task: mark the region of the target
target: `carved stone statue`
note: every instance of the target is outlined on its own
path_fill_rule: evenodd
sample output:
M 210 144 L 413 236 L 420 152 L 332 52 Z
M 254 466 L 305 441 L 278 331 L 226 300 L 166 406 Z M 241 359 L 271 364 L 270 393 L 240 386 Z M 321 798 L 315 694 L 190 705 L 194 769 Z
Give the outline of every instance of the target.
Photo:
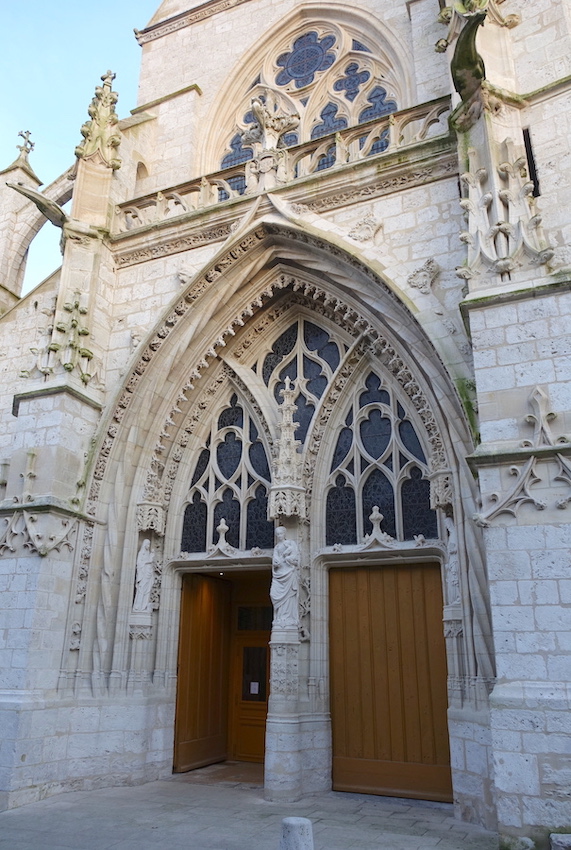
M 299 627 L 299 608 L 298 604 L 299 586 L 299 572 L 300 560 L 299 547 L 295 541 L 286 539 L 286 529 L 282 526 L 278 526 L 275 531 L 276 544 L 273 551 L 272 568 L 272 581 L 270 589 L 270 595 L 274 610 L 273 627 Z
M 455 524 L 453 518 L 447 517 L 444 519 L 447 536 L 448 562 L 446 568 L 447 604 L 454 604 L 460 602 L 459 572 L 459 561 L 457 535 Z
M 154 580 L 155 570 L 155 556 L 150 547 L 150 538 L 145 538 L 138 553 L 136 565 L 135 596 L 132 608 L 133 612 L 149 612 L 151 609 L 151 603 L 150 598 Z
M 252 98 L 251 103 L 252 111 L 257 123 L 244 134 L 244 140 L 250 143 L 261 145 L 261 150 L 273 150 L 277 148 L 281 136 L 299 126 L 300 117 L 297 113 L 289 114 L 280 108 L 268 90 L 264 101 L 258 96 Z

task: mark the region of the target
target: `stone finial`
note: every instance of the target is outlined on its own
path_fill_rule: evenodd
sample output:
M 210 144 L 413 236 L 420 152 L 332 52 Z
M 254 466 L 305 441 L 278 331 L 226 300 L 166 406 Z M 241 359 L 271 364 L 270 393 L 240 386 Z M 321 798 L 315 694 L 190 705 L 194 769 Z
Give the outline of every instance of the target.
M 120 146 L 121 138 L 117 126 L 119 120 L 115 110 L 115 105 L 118 99 L 118 94 L 111 89 L 115 74 L 108 70 L 101 78 L 103 85 L 95 87 L 95 94 L 88 109 L 90 119 L 83 124 L 81 131 L 84 141 L 76 147 L 75 153 L 78 158 L 99 160 L 101 164 L 116 171 L 120 166 L 122 161 L 116 156 L 116 149 Z
M 16 147 L 20 152 L 19 159 L 28 164 L 28 155 L 32 152 L 35 147 L 35 143 L 30 141 L 31 132 L 29 130 L 25 131 L 20 131 L 17 135 L 24 140 L 22 145 L 16 145 Z
M 28 157 L 35 147 L 35 143 L 30 140 L 31 133 L 28 129 L 27 131 L 20 131 L 17 135 L 23 139 L 23 144 L 15 146 L 19 150 L 19 154 L 15 161 L 7 168 L 0 171 L 0 174 L 4 174 L 19 168 L 25 172 L 30 177 L 40 186 L 42 182 L 34 172 L 29 162 Z

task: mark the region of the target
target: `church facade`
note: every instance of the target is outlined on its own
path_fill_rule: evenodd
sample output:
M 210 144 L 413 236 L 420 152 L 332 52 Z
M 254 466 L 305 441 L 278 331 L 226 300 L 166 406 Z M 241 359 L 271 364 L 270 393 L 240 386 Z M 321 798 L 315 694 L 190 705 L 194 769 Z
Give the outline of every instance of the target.
M 571 124 L 571 9 L 567 2 L 519 0 L 359 0 L 353 3 L 257 0 L 164 1 L 146 29 L 135 32 L 143 52 L 138 105 L 120 119 L 111 71 L 97 85 L 72 168 L 40 192 L 25 133 L 18 159 L 1 173 L 0 280 L 1 447 L 0 456 L 0 659 L 0 803 L 11 808 L 62 791 L 148 781 L 226 759 L 264 762 L 266 799 L 289 801 L 330 789 L 455 802 L 456 816 L 544 848 L 548 833 L 571 828 L 571 296 L 570 130 Z M 21 297 L 26 251 L 46 218 L 62 230 L 61 270 Z

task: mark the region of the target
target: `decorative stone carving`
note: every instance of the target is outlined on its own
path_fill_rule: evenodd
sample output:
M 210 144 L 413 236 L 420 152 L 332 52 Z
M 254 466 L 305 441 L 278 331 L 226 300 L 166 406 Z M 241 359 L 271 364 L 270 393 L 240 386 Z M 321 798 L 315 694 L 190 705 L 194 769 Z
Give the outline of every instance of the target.
M 457 37 L 466 20 L 479 14 L 486 13 L 489 21 L 497 25 L 510 29 L 518 25 L 521 21 L 521 17 L 516 14 L 502 15 L 498 8 L 505 0 L 457 0 L 452 4 L 441 9 L 438 18 L 439 22 L 448 26 L 448 32 L 445 38 L 439 39 L 435 47 L 436 52 L 445 52 Z
M 372 512 L 369 518 L 373 527 L 371 534 L 365 535 L 363 547 L 361 547 L 363 551 L 368 550 L 394 548 L 396 544 L 395 539 L 381 530 L 381 523 L 384 518 L 380 511 L 378 506 L 373 506 Z
M 302 458 L 298 451 L 301 442 L 295 439 L 295 432 L 299 425 L 292 419 L 297 409 L 293 400 L 296 392 L 295 385 L 290 382 L 290 378 L 286 376 L 284 389 L 280 391 L 283 401 L 280 407 L 281 421 L 278 426 L 280 433 L 277 443 L 277 457 L 273 464 L 273 471 L 268 508 L 268 519 L 278 519 L 280 515 L 285 516 L 297 516 L 304 519 L 306 515 L 305 500 L 305 492 L 301 483 L 302 477 Z
M 526 262 L 531 266 L 548 265 L 554 252 L 547 242 L 543 232 L 541 215 L 537 214 L 532 182 L 529 178 L 523 146 L 519 152 L 508 138 L 504 143 L 502 154 L 504 158 L 493 172 L 479 165 L 479 154 L 474 148 L 468 151 L 470 170 L 460 176 L 465 196 L 460 203 L 467 221 L 467 229 L 460 234 L 460 238 L 468 247 L 468 256 L 466 265 L 456 269 L 457 276 L 468 280 L 485 271 L 509 278 L 512 271 Z
M 372 213 L 368 213 L 365 217 L 358 221 L 354 227 L 349 231 L 348 236 L 353 239 L 360 242 L 372 241 L 382 226 L 382 224 Z
M 142 624 L 131 624 L 129 627 L 129 635 L 130 639 L 135 640 L 148 640 L 152 639 L 153 635 L 152 625 Z
M 299 686 L 299 643 L 282 643 L 273 641 L 270 643 L 271 653 L 270 680 L 270 691 L 272 696 L 295 698 L 298 694 Z
M 72 638 L 71 636 L 69 647 L 70 651 L 75 651 L 80 649 L 82 627 L 80 622 L 76 621 L 72 624 L 71 631 Z
M 225 518 L 221 518 L 220 522 L 216 529 L 219 536 L 216 545 L 211 545 L 208 549 L 208 557 L 214 557 L 222 555 L 229 557 L 231 557 L 235 555 L 237 551 L 235 547 L 231 546 L 226 540 L 226 535 L 229 530 L 229 527 L 226 522 Z
M 82 125 L 81 133 L 85 140 L 76 147 L 75 153 L 78 158 L 87 159 L 97 162 L 113 170 L 119 169 L 121 161 L 117 156 L 117 149 L 122 141 L 117 125 L 119 120 L 115 110 L 115 105 L 118 99 L 118 94 L 112 91 L 112 82 L 115 78 L 115 74 L 109 70 L 101 78 L 103 85 L 95 87 L 95 94 L 88 109 L 90 119 Z
M 142 613 L 152 610 L 151 599 L 151 592 L 153 585 L 155 573 L 155 555 L 151 548 L 151 543 L 149 538 L 145 538 L 142 543 L 138 554 L 136 563 L 135 594 L 132 607 L 132 611 Z
M 440 266 L 433 258 L 429 258 L 423 265 L 412 273 L 406 280 L 409 285 L 418 289 L 424 294 L 430 294 L 432 285 L 436 279 L 440 271 Z
M 299 582 L 300 554 L 298 545 L 295 541 L 286 539 L 286 529 L 282 526 L 278 526 L 275 531 L 276 543 L 273 553 L 272 562 L 272 580 L 270 590 L 270 596 L 274 609 L 273 628 L 298 628 L 300 623 L 299 612 Z
M 164 507 L 161 504 L 149 502 L 142 502 L 137 505 L 137 527 L 139 531 L 154 531 L 159 535 L 164 535 L 165 529 L 166 519 Z
M 269 190 L 288 182 L 287 163 L 287 150 L 278 147 L 281 137 L 298 126 L 300 119 L 298 113 L 287 113 L 270 90 L 266 90 L 264 95 L 252 98 L 251 105 L 256 122 L 252 127 L 243 134 L 243 141 L 253 146 L 254 158 L 245 164 L 246 194 Z
M 449 605 L 461 602 L 460 601 L 459 568 L 459 560 L 457 534 L 454 520 L 450 517 L 445 517 L 444 522 L 447 535 L 447 546 L 448 558 L 445 569 L 446 579 L 446 588 L 447 604 Z
M 35 513 L 20 510 L 14 512 L 11 517 L 4 517 L 6 525 L 0 536 L 0 556 L 7 553 L 14 554 L 20 546 L 29 553 L 36 553 L 42 558 L 55 551 L 59 553 L 66 548 L 70 553 L 74 548 L 71 539 L 78 523 L 75 518 L 59 516 L 53 513 Z
M 476 514 L 473 518 L 477 526 L 486 527 L 499 516 L 506 513 L 516 517 L 522 505 L 531 504 L 538 510 L 544 510 L 547 506 L 547 501 L 535 498 L 530 489 L 543 480 L 538 474 L 538 463 L 556 463 L 559 471 L 553 476 L 553 480 L 563 481 L 571 487 L 571 460 L 562 453 L 563 446 L 568 453 L 571 449 L 571 442 L 567 436 L 553 437 L 549 422 L 556 418 L 556 414 L 548 410 L 548 399 L 545 392 L 537 385 L 528 399 L 533 411 L 524 420 L 534 427 L 534 435 L 532 440 L 523 440 L 515 454 L 527 457 L 522 466 L 514 465 L 509 466 L 509 473 L 516 479 L 502 499 L 498 493 L 492 493 L 488 499 L 495 505 L 486 512 Z M 564 510 L 571 501 L 571 496 L 555 501 L 555 507 Z
M 87 523 L 84 529 L 81 547 L 75 599 L 75 603 L 80 604 L 84 602 L 87 588 L 87 582 L 92 551 L 93 533 L 94 527 L 92 523 Z

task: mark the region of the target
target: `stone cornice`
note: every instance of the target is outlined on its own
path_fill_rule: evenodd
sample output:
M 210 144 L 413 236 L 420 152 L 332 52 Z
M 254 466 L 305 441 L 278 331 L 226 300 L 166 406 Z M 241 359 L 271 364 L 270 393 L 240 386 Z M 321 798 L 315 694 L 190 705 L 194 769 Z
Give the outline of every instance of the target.
M 507 303 L 530 300 L 530 299 L 553 295 L 571 290 L 571 279 L 568 274 L 562 274 L 560 278 L 542 284 L 511 290 L 505 290 L 487 295 L 477 295 L 468 298 L 461 302 L 459 306 L 462 313 L 466 318 L 471 310 L 497 306 Z
M 206 19 L 218 13 L 227 11 L 248 1 L 249 0 L 210 0 L 210 1 L 190 11 L 183 13 L 140 30 L 135 29 L 135 37 L 140 45 L 152 41 Z
M 22 402 L 48 396 L 63 394 L 67 394 L 98 411 L 102 410 L 103 404 L 74 388 L 66 385 L 48 386 L 17 394 L 13 396 L 12 414 L 17 417 L 19 412 L 19 407 Z
M 521 463 L 532 457 L 542 460 L 547 460 L 555 458 L 559 455 L 571 457 L 571 443 L 560 443 L 552 446 L 501 448 L 487 450 L 481 446 L 471 455 L 467 456 L 467 461 L 473 472 L 482 467 L 498 466 L 510 463 Z

